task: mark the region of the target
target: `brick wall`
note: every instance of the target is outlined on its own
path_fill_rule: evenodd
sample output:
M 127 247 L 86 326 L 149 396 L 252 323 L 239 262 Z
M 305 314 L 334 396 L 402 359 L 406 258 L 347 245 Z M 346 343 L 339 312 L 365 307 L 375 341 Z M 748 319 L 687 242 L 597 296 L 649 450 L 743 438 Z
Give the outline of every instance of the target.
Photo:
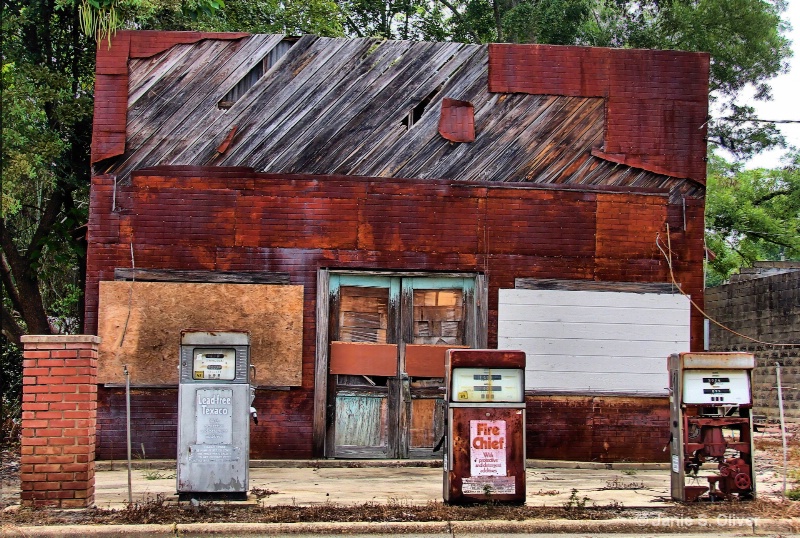
M 97 336 L 75 335 L 71 336 L 22 336 L 24 349 L 21 460 L 20 474 L 22 506 L 53 506 L 61 508 L 90 507 L 94 501 L 94 467 L 95 451 L 97 346 L 100 340 Z
M 253 405 L 258 411 L 259 425 L 250 424 L 251 458 L 265 458 L 307 459 L 313 457 L 310 444 L 313 406 L 313 393 L 309 391 L 290 391 L 257 389 Z M 131 441 L 133 454 L 137 457 L 156 459 L 175 459 L 177 451 L 178 411 L 178 388 L 132 388 L 131 393 Z M 121 460 L 127 457 L 125 421 L 125 388 L 100 386 L 98 393 L 98 439 L 96 453 L 99 460 Z
M 255 405 L 264 424 L 268 415 L 276 418 L 269 428 L 259 426 L 253 433 L 253 457 L 303 457 L 310 454 L 316 335 L 316 280 L 319 267 L 416 271 L 482 272 L 488 276 L 489 347 L 496 347 L 498 289 L 514 287 L 514 278 L 523 277 L 645 282 L 668 282 L 668 268 L 655 244 L 655 235 L 675 210 L 664 191 L 530 187 L 464 184 L 446 182 L 321 176 L 284 176 L 252 173 L 245 170 L 172 168 L 136 173 L 131 184 L 114 186 L 113 178 L 94 177 L 92 189 L 87 280 L 86 331 L 96 332 L 99 281 L 114 279 L 114 267 L 131 267 L 131 243 L 137 268 L 280 272 L 290 274 L 290 283 L 304 285 L 303 365 L 302 386 L 296 390 L 260 392 Z M 702 305 L 703 202 L 687 199 L 687 230 L 670 228 L 676 279 Z M 113 416 L 120 404 L 117 388 L 102 391 L 100 445 L 104 458 L 110 442 L 116 445 L 119 434 L 112 436 Z M 692 315 L 692 346 L 696 351 L 702 347 L 702 318 Z M 152 398 L 154 414 L 161 414 L 159 403 Z M 165 453 L 174 453 L 172 440 Z
M 752 342 L 723 329 L 712 323 L 710 327 L 709 342 L 711 351 L 744 351 L 754 353 L 757 363 L 753 383 L 755 413 L 765 415 L 772 420 L 778 417 L 777 384 L 775 362 L 782 366 L 782 384 L 785 416 L 795 420 L 800 420 L 800 270 L 791 270 L 786 272 L 736 281 L 706 290 L 706 309 L 710 316 L 737 332 L 767 343 Z M 778 346 L 766 343 L 794 344 Z
M 527 457 L 540 459 L 613 462 L 625 461 L 638 462 L 668 461 L 669 453 L 662 450 L 669 440 L 669 411 L 667 398 L 657 398 L 567 395 L 538 395 L 527 397 Z

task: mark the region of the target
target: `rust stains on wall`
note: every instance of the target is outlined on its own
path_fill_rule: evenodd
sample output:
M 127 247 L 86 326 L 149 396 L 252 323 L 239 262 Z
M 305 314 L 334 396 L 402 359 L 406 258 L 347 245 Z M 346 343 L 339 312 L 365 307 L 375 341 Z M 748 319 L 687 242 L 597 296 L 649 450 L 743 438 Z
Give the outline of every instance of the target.
M 114 188 L 114 179 L 96 177 L 93 184 L 87 303 L 87 330 L 96 331 L 97 281 L 114 279 L 114 267 L 130 267 L 130 243 L 134 248 L 138 267 L 171 269 L 254 270 L 288 272 L 293 283 L 304 284 L 301 274 L 325 266 L 395 269 L 490 271 L 492 279 L 507 278 L 490 286 L 490 301 L 496 286 L 514 287 L 514 277 L 593 279 L 616 281 L 668 282 L 666 262 L 655 248 L 655 234 L 664 229 L 670 204 L 667 193 L 643 190 L 571 189 L 496 187 L 445 182 L 305 176 L 276 176 L 224 170 L 177 169 L 137 173 L 133 185 Z M 696 299 L 702 298 L 702 267 L 695 262 L 702 258 L 702 203 L 691 199 L 685 201 L 690 230 L 671 232 L 676 277 Z
M 708 54 L 667 51 L 524 45 L 489 44 L 489 90 L 494 92 L 601 97 L 606 99 L 605 139 L 601 147 L 592 148 L 592 155 L 614 162 L 680 178 L 691 178 L 704 184 L 706 171 L 705 159 L 708 105 L 708 75 L 710 58 Z
M 699 54 L 544 46 L 479 45 L 302 37 L 226 110 L 217 106 L 222 98 L 282 43 L 282 36 L 159 32 L 121 32 L 110 48 L 98 49 L 97 104 L 92 160 L 98 173 L 113 174 L 126 183 L 133 171 L 151 166 L 248 166 L 262 172 L 333 174 L 383 177 L 656 187 L 695 197 L 703 195 L 707 57 Z M 235 144 L 225 143 L 235 126 Z
M 119 31 L 112 37 L 110 46 L 98 45 L 96 57 L 95 108 L 91 149 L 92 153 L 91 160 L 93 164 L 102 160 L 124 154 L 126 147 L 126 126 L 128 107 L 128 89 L 129 75 L 128 60 L 136 58 L 148 58 L 165 51 L 177 44 L 188 44 L 211 38 L 221 40 L 235 40 L 251 35 L 246 33 L 171 32 L 167 31 Z
M 669 440 L 669 414 L 667 397 L 657 398 L 576 395 L 535 395 L 527 397 L 527 453 L 529 458 L 561 460 L 613 462 L 625 461 L 638 462 L 668 461 L 669 453 L 662 450 Z

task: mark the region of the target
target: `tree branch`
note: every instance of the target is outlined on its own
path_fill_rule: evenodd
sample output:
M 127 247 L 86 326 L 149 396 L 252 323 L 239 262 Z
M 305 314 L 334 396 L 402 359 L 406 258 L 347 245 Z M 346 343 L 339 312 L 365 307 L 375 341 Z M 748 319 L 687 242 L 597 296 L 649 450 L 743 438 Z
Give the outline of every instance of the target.
M 37 228 L 30 242 L 27 257 L 28 264 L 32 264 L 38 260 L 41 254 L 41 248 L 45 239 L 50 233 L 66 200 L 67 194 L 73 189 L 66 189 L 60 180 L 53 193 L 46 203 L 43 213 L 38 223 Z
M 761 239 L 775 245 L 786 247 L 792 249 L 798 248 L 795 246 L 788 242 L 783 242 L 779 240 L 773 235 L 765 233 L 754 231 L 747 231 L 746 233 L 753 236 Z
M 499 1 L 501 0 L 493 0 L 492 5 L 495 22 L 496 26 L 497 34 L 497 42 L 503 42 L 504 40 L 502 30 L 502 20 L 500 12 Z
M 10 268 L 6 259 L 5 252 L 0 258 L 0 281 L 5 289 L 12 304 L 13 308 L 19 312 L 22 312 L 22 301 L 14 284 Z
M 764 196 L 752 202 L 756 206 L 760 205 L 778 196 L 785 195 L 790 195 L 792 191 L 786 190 L 779 191 L 775 191 Z
M 11 342 L 21 348 L 21 336 L 25 333 L 4 305 L 0 305 L 2 308 L 2 334 Z
M 362 32 L 351 18 L 349 15 L 345 15 L 345 19 L 347 23 L 356 33 L 356 34 L 359 38 L 363 38 L 364 36 Z
M 440 0 L 453 14 L 453 15 L 459 22 L 464 25 L 465 29 L 470 36 L 474 39 L 475 43 L 480 43 L 481 41 L 479 37 L 472 28 L 470 23 L 462 17 L 462 16 L 451 3 L 447 0 Z
M 25 322 L 28 330 L 33 334 L 51 334 L 52 331 L 44 308 L 37 275 L 32 270 L 30 258 L 21 256 L 14 243 L 6 226 L 5 218 L 0 223 L 0 246 L 4 254 L 10 270 L 18 299 L 21 307 L 19 311 Z

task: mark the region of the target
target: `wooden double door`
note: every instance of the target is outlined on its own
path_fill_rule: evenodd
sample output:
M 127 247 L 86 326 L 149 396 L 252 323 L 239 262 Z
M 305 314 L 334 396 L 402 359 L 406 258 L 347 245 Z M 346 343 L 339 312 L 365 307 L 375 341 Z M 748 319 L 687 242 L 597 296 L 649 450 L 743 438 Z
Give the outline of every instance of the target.
M 480 300 L 476 300 L 476 283 L 480 289 L 482 278 L 478 276 L 394 276 L 347 274 L 331 274 L 329 282 L 329 351 L 326 455 L 330 457 L 355 458 L 412 458 L 441 457 L 441 452 L 432 452 L 444 433 L 444 373 L 445 351 L 449 348 L 478 346 Z

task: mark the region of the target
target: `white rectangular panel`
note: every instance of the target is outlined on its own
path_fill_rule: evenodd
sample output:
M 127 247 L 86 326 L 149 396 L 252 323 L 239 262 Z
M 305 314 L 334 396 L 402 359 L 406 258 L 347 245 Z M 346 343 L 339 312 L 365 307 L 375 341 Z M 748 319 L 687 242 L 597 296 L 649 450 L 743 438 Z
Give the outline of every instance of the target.
M 668 385 L 667 358 L 671 353 L 689 351 L 690 327 L 690 304 L 688 298 L 678 294 L 638 293 L 627 292 L 501 289 L 499 295 L 498 349 L 522 349 L 527 354 L 526 389 L 530 390 L 599 393 L 612 392 L 636 394 L 666 394 Z

